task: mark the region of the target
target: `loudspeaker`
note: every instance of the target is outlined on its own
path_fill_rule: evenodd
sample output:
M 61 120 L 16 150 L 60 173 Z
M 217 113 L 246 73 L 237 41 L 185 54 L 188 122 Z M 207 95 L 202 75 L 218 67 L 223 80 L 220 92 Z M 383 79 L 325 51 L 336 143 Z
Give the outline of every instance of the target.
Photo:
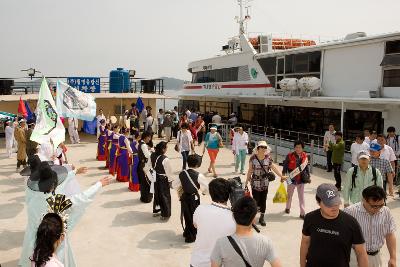
M 10 95 L 12 91 L 11 86 L 14 86 L 14 80 L 0 80 L 0 95 Z
M 156 80 L 142 80 L 141 83 L 143 93 L 153 93 L 155 90 L 156 84 Z

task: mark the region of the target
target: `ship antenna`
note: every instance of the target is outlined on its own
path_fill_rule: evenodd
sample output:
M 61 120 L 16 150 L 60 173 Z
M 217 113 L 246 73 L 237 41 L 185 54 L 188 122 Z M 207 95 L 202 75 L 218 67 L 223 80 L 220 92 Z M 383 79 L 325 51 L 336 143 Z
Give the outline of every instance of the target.
M 239 26 L 239 35 L 245 34 L 246 32 L 244 23 L 248 21 L 250 19 L 250 15 L 248 14 L 248 10 L 249 6 L 246 6 L 244 5 L 248 3 L 253 0 L 237 0 L 240 8 L 240 16 L 238 20 Z M 246 14 L 244 17 L 244 8 L 246 8 Z

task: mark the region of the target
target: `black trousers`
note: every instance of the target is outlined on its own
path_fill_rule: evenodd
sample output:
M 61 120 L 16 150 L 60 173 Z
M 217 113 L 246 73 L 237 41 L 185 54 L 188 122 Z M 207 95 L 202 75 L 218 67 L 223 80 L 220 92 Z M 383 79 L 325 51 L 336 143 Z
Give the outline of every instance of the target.
M 139 164 L 137 172 L 139 180 L 140 188 L 140 194 L 141 194 L 140 198 L 141 202 L 148 203 L 149 203 L 152 201 L 153 195 L 154 194 L 150 193 L 150 184 L 151 184 L 143 170 L 143 167 L 140 165 Z
M 332 171 L 332 166 L 333 168 L 332 161 L 332 155 L 333 151 L 329 150 L 327 152 L 327 169 L 328 171 Z
M 158 127 L 158 138 L 162 138 L 162 135 L 163 127 L 164 126 L 160 125 Z
M 197 135 L 198 145 L 199 145 L 203 142 L 204 136 L 204 132 L 203 131 L 199 131 Z
M 183 194 L 180 200 L 181 202 L 181 219 L 182 227 L 184 228 L 183 237 L 185 237 L 185 242 L 189 243 L 195 241 L 197 233 L 197 229 L 194 227 L 193 222 L 193 215 L 196 209 L 200 204 L 200 198 L 196 194 L 192 194 L 184 193 Z M 184 226 L 183 223 L 183 219 L 184 221 Z M 197 201 L 196 199 L 197 196 Z
M 341 181 L 342 183 L 341 174 L 341 166 L 343 165 L 334 163 L 333 165 L 334 175 L 335 181 L 336 181 L 335 185 L 340 191 L 341 189 Z
M 153 209 L 153 213 L 156 213 L 161 212 L 161 216 L 164 217 L 170 217 L 171 215 L 171 197 L 169 184 L 168 179 L 166 176 L 161 176 L 157 175 L 156 181 L 154 184 L 154 194 Z
M 260 208 L 260 212 L 263 213 L 265 213 L 266 209 L 266 203 L 268 191 L 268 187 L 266 190 L 262 191 L 257 191 L 254 189 L 252 189 L 252 193 L 253 197 L 254 198 L 256 202 L 258 207 Z

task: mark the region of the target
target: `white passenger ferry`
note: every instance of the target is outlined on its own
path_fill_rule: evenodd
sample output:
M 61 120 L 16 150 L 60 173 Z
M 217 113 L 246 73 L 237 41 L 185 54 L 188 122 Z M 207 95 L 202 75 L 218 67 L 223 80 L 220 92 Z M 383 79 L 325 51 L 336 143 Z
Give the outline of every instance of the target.
M 337 130 L 342 130 L 346 140 L 353 139 L 355 135 L 365 128 L 386 134 L 387 126 L 395 126 L 400 133 L 400 32 L 369 36 L 362 32 L 349 34 L 342 39 L 326 40 L 319 38 L 310 38 L 287 36 L 260 35 L 252 36 L 244 31 L 249 16 L 243 14 L 244 4 L 242 0 L 238 0 L 241 14 L 238 20 L 240 26 L 239 35 L 231 39 L 226 46 L 222 47 L 221 55 L 189 63 L 188 70 L 192 75 L 192 81 L 184 85 L 183 93 L 180 99 L 180 107 L 191 107 L 202 112 L 215 111 L 226 117 L 233 112 L 239 115 L 240 120 L 251 125 L 253 132 L 269 135 L 279 132 L 282 138 L 293 140 L 299 137 L 308 141 L 316 138 L 321 146 L 321 136 L 331 122 L 335 123 Z

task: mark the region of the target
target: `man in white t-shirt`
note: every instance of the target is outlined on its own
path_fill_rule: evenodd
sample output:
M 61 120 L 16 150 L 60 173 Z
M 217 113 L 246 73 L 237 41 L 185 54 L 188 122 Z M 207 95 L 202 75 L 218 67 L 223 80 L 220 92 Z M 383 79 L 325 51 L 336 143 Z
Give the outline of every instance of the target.
M 227 202 L 229 198 L 230 187 L 228 181 L 222 178 L 217 178 L 210 181 L 208 188 L 213 203 L 207 205 L 203 204 L 198 207 L 195 212 L 193 218 L 194 225 L 197 229 L 197 234 L 191 257 L 190 266 L 193 267 L 211 267 L 211 254 L 216 242 L 219 238 L 231 235 L 235 233 L 236 225 L 230 209 L 227 205 Z
M 355 141 L 351 146 L 350 152 L 351 151 L 352 160 L 351 162 L 353 167 L 357 165 L 358 165 L 358 156 L 361 151 L 368 151 L 369 149 L 369 145 L 363 140 L 365 140 L 363 134 L 358 134 Z

